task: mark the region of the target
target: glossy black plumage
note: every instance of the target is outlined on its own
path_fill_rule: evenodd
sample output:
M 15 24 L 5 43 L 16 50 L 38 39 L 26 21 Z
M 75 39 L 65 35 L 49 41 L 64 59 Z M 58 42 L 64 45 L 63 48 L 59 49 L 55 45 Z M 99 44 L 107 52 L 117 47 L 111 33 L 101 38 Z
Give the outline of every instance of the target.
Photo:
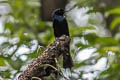
M 55 37 L 59 37 L 63 35 L 65 35 L 69 36 L 68 24 L 63 14 L 64 14 L 64 10 L 62 9 L 56 9 L 52 14 L 53 23 L 54 33 Z
M 53 11 L 52 16 L 53 22 L 54 36 L 57 38 L 63 35 L 69 36 L 69 32 L 68 25 L 66 18 L 64 16 L 64 10 L 62 9 L 55 9 L 57 10 Z M 72 58 L 69 51 L 70 51 L 69 45 L 66 47 L 68 47 L 68 51 L 63 54 L 63 67 L 65 68 L 69 68 L 73 67 L 73 63 Z

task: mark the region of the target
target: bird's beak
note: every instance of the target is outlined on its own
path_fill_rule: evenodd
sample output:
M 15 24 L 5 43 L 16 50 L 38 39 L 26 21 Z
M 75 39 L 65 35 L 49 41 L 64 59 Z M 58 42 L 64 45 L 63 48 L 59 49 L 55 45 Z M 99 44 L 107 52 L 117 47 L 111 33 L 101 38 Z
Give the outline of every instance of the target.
M 72 10 L 70 9 L 68 10 L 64 10 L 64 13 L 66 13 Z
M 77 5 L 76 3 L 75 5 L 74 5 L 70 8 L 66 10 L 64 10 L 64 12 L 68 12 L 75 8 Z
M 64 13 L 68 12 L 70 10 L 64 10 Z

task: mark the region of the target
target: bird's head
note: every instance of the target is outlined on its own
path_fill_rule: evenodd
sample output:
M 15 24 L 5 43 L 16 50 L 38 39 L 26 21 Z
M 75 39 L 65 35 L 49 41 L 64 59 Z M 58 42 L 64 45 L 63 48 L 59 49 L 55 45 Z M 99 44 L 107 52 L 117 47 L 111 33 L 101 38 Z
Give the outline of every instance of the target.
M 62 15 L 66 12 L 64 10 L 60 8 L 61 9 L 57 9 L 53 11 L 52 16 L 56 15 L 60 16 L 64 16 Z

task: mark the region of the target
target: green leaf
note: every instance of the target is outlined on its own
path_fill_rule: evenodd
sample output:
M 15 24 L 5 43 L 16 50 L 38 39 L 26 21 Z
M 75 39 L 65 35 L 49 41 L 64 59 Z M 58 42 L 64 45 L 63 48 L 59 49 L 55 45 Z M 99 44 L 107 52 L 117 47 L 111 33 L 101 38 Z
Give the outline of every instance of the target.
M 9 78 L 11 75 L 11 74 L 9 70 L 4 70 L 6 71 L 0 71 L 0 76 L 4 78 L 4 80 L 10 80 L 5 78 Z
M 120 7 L 116 8 L 115 8 L 108 11 L 106 12 L 110 15 L 111 14 L 120 14 Z
M 17 60 L 14 61 L 10 59 L 7 59 L 7 61 L 9 64 L 9 66 L 10 64 L 12 68 L 16 70 L 20 70 L 21 66 L 23 65 L 23 61 L 18 57 L 17 56 Z
M 113 30 L 120 22 L 120 17 L 116 18 L 115 18 L 112 22 L 110 26 L 111 30 Z
M 87 30 L 91 30 L 96 29 L 90 26 L 88 27 L 80 27 L 72 28 L 74 27 L 70 28 L 70 32 L 71 36 L 80 36 L 82 33 L 83 32 Z
M 102 46 L 110 46 L 119 45 L 119 42 L 113 38 L 111 37 L 101 37 L 96 39 L 96 43 L 101 45 Z
M 5 58 L 1 57 L 0 58 L 0 66 L 5 66 L 5 64 L 4 61 L 5 63 Z
M 85 61 L 83 61 L 79 63 L 75 63 L 75 68 L 78 68 L 86 64 Z
M 4 30 L 9 29 L 11 32 L 12 34 L 14 31 L 14 27 L 13 23 L 5 23 L 5 27 Z
M 93 6 L 93 5 L 95 2 L 95 0 L 76 0 L 77 3 L 79 7 L 84 7 L 89 6 Z
M 96 43 L 96 39 L 99 38 L 95 33 L 92 33 L 85 35 L 85 39 L 88 40 L 89 44 L 94 45 Z
M 32 59 L 38 57 L 37 51 L 34 51 L 34 52 L 27 55 L 28 59 Z
M 83 49 L 91 46 L 89 45 L 84 44 L 80 42 L 78 43 L 76 43 L 75 46 L 79 48 L 80 47 Z

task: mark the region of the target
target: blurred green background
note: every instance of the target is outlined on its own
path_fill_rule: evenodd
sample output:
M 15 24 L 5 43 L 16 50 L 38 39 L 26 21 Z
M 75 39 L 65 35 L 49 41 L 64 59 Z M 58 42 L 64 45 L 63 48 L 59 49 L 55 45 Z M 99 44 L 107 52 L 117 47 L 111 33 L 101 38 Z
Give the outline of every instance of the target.
M 120 80 L 120 25 L 120 0 L 65 0 L 0 0 L 0 80 L 15 80 L 19 76 L 22 71 L 24 71 L 27 66 L 27 64 L 31 63 L 33 59 L 40 55 L 47 46 L 55 40 L 52 27 L 52 23 L 50 15 L 53 10 L 60 7 L 60 8 L 71 9 L 71 11 L 67 12 L 65 15 L 68 21 L 70 34 L 71 36 L 71 54 L 73 58 L 75 65 L 72 70 L 72 74 L 68 74 L 68 72 L 64 72 L 64 70 L 61 66 L 63 73 L 68 79 L 73 80 Z M 59 76 L 59 80 L 65 80 L 63 76 Z M 37 51 L 38 50 L 38 46 L 40 46 L 39 55 Z M 51 78 L 47 79 L 50 80 L 54 80 Z M 56 6 L 54 6 L 58 4 L 60 5 Z M 48 4 L 47 6 L 45 5 Z

